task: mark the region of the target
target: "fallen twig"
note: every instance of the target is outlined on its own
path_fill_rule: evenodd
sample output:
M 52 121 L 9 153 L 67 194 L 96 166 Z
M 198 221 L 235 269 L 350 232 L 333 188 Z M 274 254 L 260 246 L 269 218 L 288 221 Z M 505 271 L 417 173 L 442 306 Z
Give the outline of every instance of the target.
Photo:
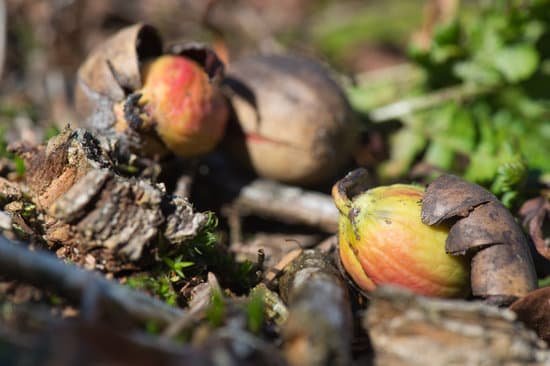
M 264 273 L 264 283 L 269 284 L 276 278 L 281 274 L 285 267 L 289 265 L 293 261 L 299 257 L 303 253 L 302 249 L 294 249 L 286 254 L 276 265 L 272 267 L 267 269 Z
M 171 338 L 175 336 L 183 330 L 190 326 L 193 322 L 201 320 L 208 307 L 211 305 L 211 300 L 214 293 L 222 291 L 216 277 L 213 273 L 208 273 L 208 280 L 209 281 L 195 287 L 193 291 L 193 296 L 189 304 L 189 308 L 187 312 L 183 314 L 183 316 L 174 322 L 168 325 L 168 327 L 164 330 L 163 335 L 164 337 Z
M 72 265 L 61 262 L 52 255 L 39 252 L 32 252 L 0 235 L 0 276 L 10 279 L 28 283 L 40 288 L 47 288 L 72 301 L 85 305 L 85 299 L 93 300 L 96 305 L 100 300 L 104 307 L 103 311 L 112 311 L 118 314 L 120 310 L 130 318 L 141 322 L 154 321 L 164 324 L 168 324 L 183 316 L 183 312 L 147 295 L 107 280 L 92 272 L 85 271 Z
M 369 119 L 374 122 L 383 122 L 404 117 L 413 114 L 422 110 L 428 109 L 447 101 L 470 99 L 489 92 L 495 89 L 495 86 L 480 86 L 468 84 L 464 84 L 439 90 L 435 92 L 421 96 L 404 99 L 372 110 L 368 113 Z
M 332 199 L 329 195 L 288 185 L 265 179 L 247 180 L 235 172 L 235 168 L 232 163 L 220 155 L 212 155 L 208 161 L 210 173 L 203 178 L 212 188 L 210 195 L 216 195 L 220 198 L 231 203 L 233 208 L 241 215 L 248 215 L 252 214 L 290 224 L 297 224 L 313 226 L 327 232 L 333 233 L 337 231 L 338 223 L 338 213 Z
M 270 218 L 273 218 L 284 222 L 304 224 L 320 228 L 328 232 L 335 232 L 337 228 L 338 213 L 330 196 L 320 193 L 305 190 L 297 187 L 284 185 L 273 181 L 262 179 L 258 179 L 243 187 L 235 201 L 236 206 L 241 210 L 246 211 Z
M 280 280 L 280 288 L 281 296 L 287 301 L 289 308 L 288 320 L 283 327 L 284 352 L 288 362 L 292 365 L 349 365 L 351 360 L 351 342 L 353 331 L 350 304 L 346 286 L 327 256 L 313 250 L 307 250 L 289 265 Z

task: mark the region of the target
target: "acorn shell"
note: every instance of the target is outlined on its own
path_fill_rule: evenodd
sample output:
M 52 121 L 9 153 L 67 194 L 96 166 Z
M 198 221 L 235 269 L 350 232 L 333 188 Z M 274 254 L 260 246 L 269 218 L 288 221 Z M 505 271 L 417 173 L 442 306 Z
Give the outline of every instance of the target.
M 258 55 L 239 60 L 230 65 L 225 83 L 228 87 L 237 129 L 228 138 L 229 150 L 241 161 L 252 167 L 258 175 L 288 183 L 309 185 L 321 183 L 334 176 L 348 163 L 358 138 L 358 129 L 357 122 L 349 104 L 341 88 L 330 76 L 328 71 L 317 62 L 301 57 L 286 55 Z
M 339 252 L 342 263 L 357 285 L 366 291 L 372 291 L 377 285 L 388 284 L 405 287 L 416 293 L 428 296 L 453 297 L 462 297 L 468 292 L 469 268 L 466 258 L 461 256 L 453 256 L 445 252 L 445 241 L 448 235 L 448 228 L 442 226 L 434 227 L 423 224 L 420 218 L 421 202 L 424 190 L 416 186 L 401 184 L 373 188 L 353 198 L 350 211 L 346 213 L 341 213 L 339 225 Z
M 165 49 L 158 31 L 153 26 L 142 24 L 136 24 L 120 30 L 95 48 L 79 68 L 75 89 L 75 108 L 79 118 L 79 125 L 105 135 L 117 135 L 120 143 L 140 152 L 156 152 L 167 153 L 166 148 L 154 132 L 146 133 L 117 126 L 116 106 L 135 95 L 143 86 L 142 69 L 146 62 L 165 54 L 183 56 L 196 62 L 203 68 L 213 86 L 217 87 L 223 78 L 224 66 L 213 50 L 203 44 L 191 42 L 173 44 Z

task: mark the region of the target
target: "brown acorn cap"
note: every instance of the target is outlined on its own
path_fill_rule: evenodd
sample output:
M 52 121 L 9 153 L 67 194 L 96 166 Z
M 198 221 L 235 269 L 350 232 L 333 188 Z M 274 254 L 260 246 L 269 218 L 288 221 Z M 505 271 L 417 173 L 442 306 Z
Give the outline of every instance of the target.
M 511 214 L 496 197 L 482 187 L 451 175 L 443 175 L 428 186 L 422 205 L 422 220 L 425 224 L 432 225 L 446 221 L 452 224 L 446 243 L 446 251 L 451 254 L 472 253 L 471 272 L 472 294 L 500 304 L 506 304 L 536 288 L 537 280 L 533 262 L 529 250 L 528 243 L 520 227 Z
M 78 70 L 75 94 L 75 102 L 77 112 L 83 121 L 84 126 L 98 130 L 110 129 L 116 120 L 113 110 L 114 103 L 122 100 L 131 92 L 139 89 L 142 85 L 140 65 L 148 59 L 156 57 L 162 54 L 162 41 L 156 29 L 151 26 L 140 24 L 136 24 L 120 31 L 94 49 Z

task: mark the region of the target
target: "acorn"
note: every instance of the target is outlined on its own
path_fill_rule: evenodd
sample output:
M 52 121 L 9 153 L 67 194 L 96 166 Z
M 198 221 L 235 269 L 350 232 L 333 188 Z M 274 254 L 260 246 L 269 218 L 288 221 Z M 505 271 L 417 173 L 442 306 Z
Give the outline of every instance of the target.
M 341 88 L 331 77 L 329 71 L 317 62 L 306 58 L 292 55 L 256 55 L 241 59 L 229 64 L 228 75 L 225 80 L 233 112 L 233 129 L 228 134 L 227 145 L 232 156 L 253 170 L 260 176 L 291 184 L 308 185 L 321 184 L 336 176 L 349 162 L 358 140 L 358 124 L 353 112 Z
M 465 256 L 446 254 L 445 243 L 449 233 L 448 226 L 429 226 L 421 222 L 421 206 L 424 195 L 424 188 L 415 185 L 399 184 L 377 187 L 364 191 L 360 190 L 361 181 L 364 177 L 363 170 L 356 170 L 334 185 L 332 193 L 336 205 L 340 213 L 338 234 L 339 242 L 339 254 L 342 266 L 357 286 L 365 292 L 373 291 L 378 285 L 393 285 L 402 287 L 420 295 L 442 297 L 463 297 L 469 293 L 469 263 Z
M 173 154 L 184 157 L 191 157 L 207 153 L 213 149 L 223 137 L 228 114 L 227 104 L 218 86 L 223 78 L 223 65 L 214 52 L 205 46 L 197 44 L 177 44 L 164 51 L 160 37 L 154 27 L 138 24 L 121 30 L 96 48 L 79 69 L 76 92 L 76 107 L 86 127 L 104 134 L 116 136 L 119 142 L 146 156 Z

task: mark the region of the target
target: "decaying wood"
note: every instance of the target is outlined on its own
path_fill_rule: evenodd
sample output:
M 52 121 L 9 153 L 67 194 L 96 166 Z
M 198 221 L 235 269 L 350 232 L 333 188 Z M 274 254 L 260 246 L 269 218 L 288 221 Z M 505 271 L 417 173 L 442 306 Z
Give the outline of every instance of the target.
M 473 295 L 482 297 L 495 304 L 508 304 L 536 288 L 537 282 L 534 264 L 529 251 L 528 243 L 520 227 L 506 207 L 491 193 L 479 186 L 450 175 L 442 175 L 428 186 L 422 205 L 422 221 L 429 225 L 438 224 L 447 220 L 457 220 L 451 227 L 446 243 L 446 251 L 451 254 L 473 253 L 471 265 L 471 282 Z
M 374 293 L 363 323 L 368 332 L 375 351 L 375 364 L 384 366 L 405 365 L 545 365 L 550 362 L 550 353 L 542 340 L 516 320 L 515 314 L 509 310 L 495 307 L 479 302 L 472 302 L 426 298 L 392 288 L 381 288 Z
M 138 260 L 149 243 L 162 235 L 173 245 L 181 244 L 196 235 L 207 221 L 206 215 L 194 212 L 189 202 L 184 198 L 166 195 L 164 185 L 152 183 L 144 179 L 123 177 L 117 174 L 108 156 L 92 133 L 81 129 L 65 131 L 49 141 L 46 146 L 29 147 L 19 146 L 18 151 L 26 161 L 27 169 L 25 176 L 31 199 L 40 211 L 46 214 L 44 222 L 45 239 L 50 242 L 77 247 L 86 251 L 94 250 L 94 254 L 111 256 L 121 259 Z
M 24 282 L 40 288 L 49 289 L 82 306 L 98 307 L 102 309 L 90 309 L 95 312 L 101 311 L 143 322 L 156 321 L 162 324 L 171 323 L 182 316 L 183 312 L 149 296 L 109 281 L 98 275 L 62 262 L 50 254 L 29 251 L 21 245 L 11 242 L 0 235 L 0 275 L 5 278 Z
M 259 365 L 274 366 L 286 365 L 280 353 L 273 345 L 246 331 L 224 327 L 214 332 L 200 345 L 183 344 L 137 331 L 117 330 L 103 323 L 88 322 L 73 318 L 73 321 L 58 321 L 32 333 L 18 334 L 4 332 L 5 328 L 0 328 L 0 342 L 3 351 L 0 355 L 0 364 L 22 364 L 34 366 L 71 366 L 76 364 L 85 366 L 110 365 L 123 365 L 146 366 L 152 365 L 165 366 L 191 365 L 196 366 L 232 366 L 236 365 L 251 366 Z
M 5 204 L 17 200 L 21 199 L 23 194 L 18 184 L 10 181 L 0 176 L 0 203 Z
M 157 365 L 209 365 L 220 366 L 243 365 L 285 365 L 283 358 L 274 346 L 242 328 L 242 315 L 227 325 L 210 331 L 203 340 L 192 345 L 176 343 L 165 337 L 160 338 L 135 331 L 113 329 L 112 323 L 102 322 L 100 317 L 91 316 L 83 309 L 80 317 L 69 322 L 59 320 L 16 338 L 17 333 L 4 333 L 5 328 L 0 329 L 0 344 L 18 360 L 27 360 L 29 365 L 88 365 L 108 364 Z M 18 280 L 27 281 L 43 288 L 49 288 L 75 302 L 83 302 L 92 292 L 97 299 L 90 309 L 97 312 L 99 302 L 106 317 L 128 317 L 143 323 L 152 321 L 161 326 L 174 324 L 182 319 L 192 320 L 180 310 L 123 286 L 108 281 L 94 274 L 60 262 L 51 255 L 30 252 L 16 244 L 6 244 L 11 248 L 4 250 L 5 239 L 0 237 L 0 276 L 16 276 Z M 210 301 L 206 290 L 195 305 L 203 309 L 202 303 Z M 0 363 L 5 360 L 2 353 L 0 357 Z M 34 362 L 37 356 L 40 361 Z
M 353 330 L 351 319 L 351 307 L 346 286 L 328 257 L 315 250 L 307 250 L 288 266 L 280 280 L 280 292 L 283 299 L 288 303 L 289 311 L 288 319 L 282 330 L 284 354 L 291 365 L 349 365 L 351 358 L 351 341 Z

